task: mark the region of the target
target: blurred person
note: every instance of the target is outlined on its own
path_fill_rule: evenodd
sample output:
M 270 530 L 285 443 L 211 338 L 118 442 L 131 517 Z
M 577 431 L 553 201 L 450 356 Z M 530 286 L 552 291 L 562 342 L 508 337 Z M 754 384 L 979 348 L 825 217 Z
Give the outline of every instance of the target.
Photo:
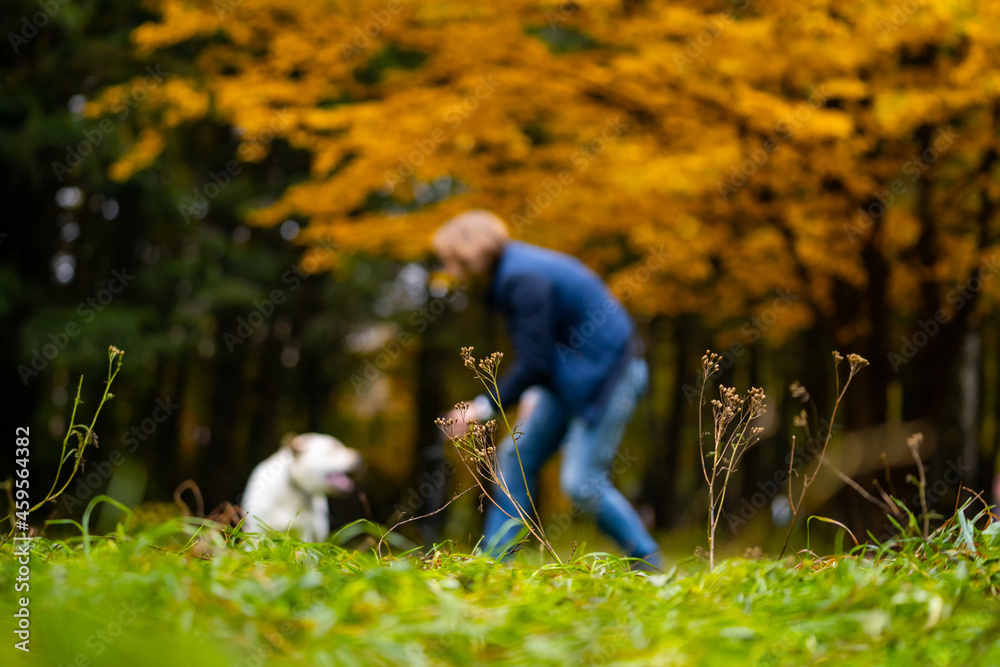
M 461 214 L 445 222 L 433 236 L 433 247 L 447 273 L 468 285 L 472 293 L 484 294 L 487 305 L 503 314 L 516 358 L 498 379 L 499 404 L 506 409 L 515 405 L 527 390 L 530 405 L 517 446 L 533 500 L 540 467 L 562 447 L 560 485 L 574 505 L 573 517 L 585 513 L 631 557 L 640 558 L 657 567 L 662 564 L 658 546 L 634 509 L 610 480 L 610 469 L 626 428 L 648 384 L 648 369 L 634 322 L 612 292 L 595 273 L 575 257 L 511 239 L 505 223 L 491 212 L 476 210 Z M 486 511 L 484 537 L 487 551 L 495 555 L 506 553 L 522 529 L 511 501 L 497 489 L 493 497 L 503 510 L 491 504 Z M 498 447 L 499 467 L 509 490 L 524 512 L 532 511 L 512 439 L 508 436 Z M 498 407 L 489 396 L 479 395 L 464 416 L 456 409 L 447 415 L 461 434 L 468 428 L 466 420 L 483 422 L 493 417 Z

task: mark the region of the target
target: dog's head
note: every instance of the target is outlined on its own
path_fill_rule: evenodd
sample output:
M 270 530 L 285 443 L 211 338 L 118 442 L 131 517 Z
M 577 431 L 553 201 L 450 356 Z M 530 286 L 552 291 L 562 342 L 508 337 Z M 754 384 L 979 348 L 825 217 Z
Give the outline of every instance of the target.
M 285 435 L 281 445 L 289 450 L 294 458 L 289 472 L 295 483 L 308 493 L 324 493 L 328 495 L 339 496 L 346 495 L 355 489 L 355 482 L 349 475 L 359 471 L 362 466 L 362 458 L 357 451 L 349 448 L 332 436 L 315 433 Z

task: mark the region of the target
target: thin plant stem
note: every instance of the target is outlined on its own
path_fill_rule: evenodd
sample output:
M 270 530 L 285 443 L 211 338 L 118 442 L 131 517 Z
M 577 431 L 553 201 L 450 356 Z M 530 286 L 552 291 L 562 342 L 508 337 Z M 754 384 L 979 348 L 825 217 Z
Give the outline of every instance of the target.
M 488 385 L 486 389 L 499 407 L 499 412 L 513 444 L 518 462 L 518 466 L 533 515 L 538 534 L 533 534 L 545 547 L 548 552 L 561 564 L 561 560 L 548 540 L 543 527 L 540 515 L 533 500 L 520 454 L 516 435 L 508 420 L 506 413 L 498 399 L 499 392 L 495 376 L 489 375 L 496 393 L 495 395 Z M 507 496 L 518 510 L 527 518 L 527 512 L 520 507 L 507 488 L 505 484 L 502 488 Z M 498 466 L 498 472 L 502 478 L 503 473 Z
M 926 477 L 923 463 L 919 455 L 919 445 L 921 444 L 923 437 L 922 433 L 911 435 L 908 441 L 908 445 L 912 455 L 917 465 L 919 477 L 919 494 L 923 519 L 923 535 L 926 541 L 929 535 L 929 515 L 926 498 Z
M 751 428 L 751 422 L 765 412 L 763 390 L 753 387 L 745 398 L 738 396 L 733 388 L 720 387 L 720 400 L 711 401 L 713 418 L 712 447 L 707 453 L 704 441 L 703 413 L 705 402 L 705 386 L 710 378 L 718 369 L 719 356 L 707 351 L 702 358 L 702 384 L 699 396 L 699 448 L 703 473 L 708 487 L 708 504 L 709 508 L 707 526 L 709 569 L 714 570 L 716 541 L 715 536 L 722 514 L 729 484 L 739 461 L 748 448 L 754 444 L 754 438 L 763 430 L 758 427 Z M 710 466 L 705 460 L 709 455 L 712 459 Z
M 499 389 L 494 374 L 490 373 L 489 377 L 493 386 L 492 390 L 487 384 L 487 389 L 492 399 L 499 407 L 499 411 L 507 430 L 511 437 L 525 489 L 533 513 L 538 522 L 539 531 L 544 535 L 544 530 L 541 524 L 541 519 L 532 497 L 522 462 L 516 437 L 513 429 L 510 425 L 505 412 L 499 400 Z
M 709 499 L 708 531 L 709 535 L 709 568 L 711 572 L 714 568 L 714 533 L 712 519 L 714 511 L 713 500 L 714 496 L 713 485 L 715 474 L 715 461 L 713 461 L 713 474 L 709 475 L 705 461 L 705 451 L 703 441 L 704 436 L 703 427 L 703 411 L 705 386 L 715 367 L 708 367 L 703 364 L 703 380 L 700 387 L 698 418 L 699 448 L 701 453 L 700 460 L 704 476 L 708 485 Z
M 792 487 L 794 458 L 796 441 L 795 435 L 792 436 L 791 451 L 789 461 L 788 481 L 789 493 L 789 504 L 794 512 L 794 507 L 792 497 Z
M 124 351 L 110 345 L 108 373 L 103 394 L 99 402 L 89 425 L 76 424 L 76 415 L 81 399 L 83 376 L 80 377 L 68 428 L 63 441 L 55 477 L 49 490 L 41 501 L 25 511 L 29 514 L 34 512 L 47 503 L 56 499 L 66 490 L 78 471 L 88 444 L 97 441 L 93 431 L 104 404 L 114 395 L 109 392 L 113 382 L 121 368 Z M 73 467 L 64 484 L 59 488 L 59 480 L 65 463 L 71 455 L 75 456 Z M 77 447 L 67 452 L 70 436 L 77 436 Z M 13 533 L 15 522 L 12 515 L 6 518 L 11 520 Z
M 843 357 L 834 350 L 835 390 L 836 399 L 833 406 L 826 435 L 815 467 L 812 474 L 806 473 L 803 478 L 803 484 L 796 503 L 791 503 L 791 493 L 789 499 L 792 506 L 792 515 L 780 553 L 779 558 L 783 557 L 786 550 L 806 493 L 808 489 L 816 478 L 824 462 L 826 453 L 833 434 L 833 427 L 840 404 L 853 378 L 859 370 L 868 364 L 867 360 L 855 354 L 847 355 L 850 368 L 843 386 L 841 388 L 838 367 Z
M 64 484 L 55 495 L 45 500 L 51 500 L 61 494 L 69 485 L 77 472 L 82 459 L 83 452 L 86 446 L 93 438 L 93 430 L 100 412 L 107 400 L 112 382 L 120 370 L 121 365 L 120 361 L 112 372 L 112 367 L 114 359 L 114 354 L 109 362 L 109 374 L 102 397 L 91 422 L 86 431 L 86 436 L 77 454 L 71 474 Z
M 39 507 L 50 498 L 58 483 L 63 465 L 66 459 L 66 450 L 69 440 L 74 428 L 77 409 L 80 403 L 80 398 L 84 376 L 81 374 L 78 384 L 78 388 L 74 402 L 68 429 L 63 441 L 58 466 L 51 488 L 45 496 L 46 499 L 28 511 L 33 511 Z
M 838 477 L 842 481 L 849 486 L 867 500 L 871 502 L 884 511 L 889 512 L 893 510 L 881 500 L 873 496 L 862 487 L 833 463 L 829 459 L 822 463 L 832 470 Z
M 541 518 L 531 493 L 518 444 L 518 436 L 499 400 L 499 390 L 496 372 L 502 357 L 502 353 L 494 353 L 477 363 L 472 355 L 473 347 L 462 348 L 461 354 L 466 366 L 472 370 L 476 377 L 484 386 L 488 395 L 499 408 L 499 417 L 511 438 L 530 509 L 524 508 L 514 497 L 496 458 L 495 435 L 492 426 L 496 421 L 492 420 L 482 425 L 475 421 L 465 422 L 464 416 L 468 404 L 460 404 L 456 407 L 462 412 L 463 422 L 472 425 L 471 430 L 457 436 L 446 429 L 447 435 L 462 453 L 462 461 L 470 471 L 485 497 L 511 519 L 518 519 L 559 564 L 563 562 L 547 538 Z M 495 484 L 513 506 L 517 517 L 513 516 L 495 502 L 482 481 L 483 477 Z M 436 422 L 443 428 L 450 427 L 452 421 L 440 419 Z M 475 470 L 467 463 L 466 455 L 475 460 Z

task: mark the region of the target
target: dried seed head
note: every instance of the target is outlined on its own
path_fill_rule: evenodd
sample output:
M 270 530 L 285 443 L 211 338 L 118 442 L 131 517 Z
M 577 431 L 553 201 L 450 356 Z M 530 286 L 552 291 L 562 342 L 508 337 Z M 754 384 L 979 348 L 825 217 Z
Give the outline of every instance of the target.
M 835 350 L 831 353 L 834 359 L 835 367 L 839 365 L 840 361 L 844 360 L 843 359 L 843 356 L 839 353 L 840 352 Z
M 479 369 L 488 374 L 494 374 L 497 370 L 503 355 L 499 352 L 494 352 L 478 362 Z
M 909 448 L 915 449 L 919 448 L 923 441 L 923 434 L 920 432 L 909 435 L 907 439 L 907 444 Z
M 790 392 L 792 397 L 797 399 L 804 403 L 810 399 L 810 395 L 807 389 L 796 379 L 790 386 Z
M 808 423 L 806 411 L 802 410 L 800 413 L 793 418 L 793 425 L 797 427 L 805 428 Z
M 722 358 L 722 356 L 707 350 L 706 351 L 702 358 L 702 365 L 704 374 L 710 376 L 719 370 L 719 362 Z
M 749 401 L 749 410 L 754 417 L 762 415 L 766 410 L 766 396 L 763 389 L 759 387 L 752 387 L 749 391 L 747 397 Z
M 858 354 L 852 353 L 846 357 L 850 365 L 851 374 L 855 373 L 862 368 L 869 365 L 869 362 Z

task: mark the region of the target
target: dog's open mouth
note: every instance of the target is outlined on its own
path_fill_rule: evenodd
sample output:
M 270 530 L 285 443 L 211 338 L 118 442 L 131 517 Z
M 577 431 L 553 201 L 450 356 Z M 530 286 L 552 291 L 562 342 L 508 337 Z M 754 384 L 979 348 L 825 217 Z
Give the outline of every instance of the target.
M 328 487 L 333 491 L 337 493 L 346 494 L 352 492 L 355 487 L 355 483 L 347 474 L 339 472 L 331 472 L 326 475 L 326 482 Z

